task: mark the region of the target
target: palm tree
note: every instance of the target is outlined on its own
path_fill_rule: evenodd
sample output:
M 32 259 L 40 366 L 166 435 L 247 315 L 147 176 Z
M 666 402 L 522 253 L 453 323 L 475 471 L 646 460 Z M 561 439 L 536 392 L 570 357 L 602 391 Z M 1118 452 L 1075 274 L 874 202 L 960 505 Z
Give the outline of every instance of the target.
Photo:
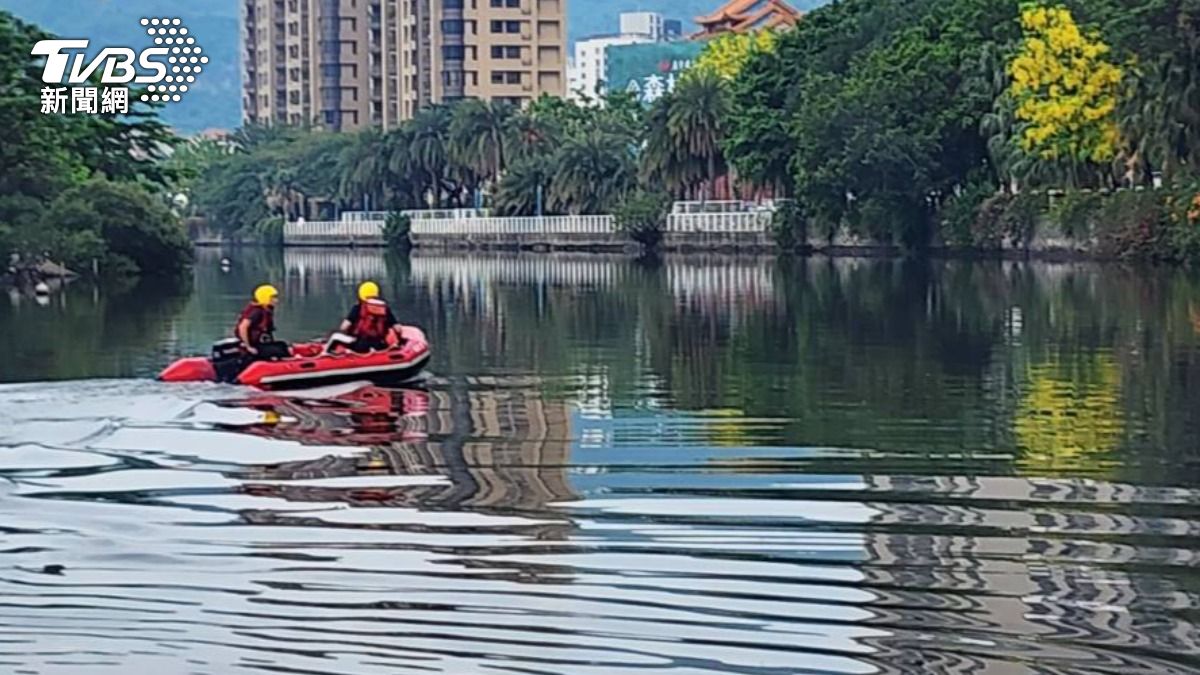
M 655 103 L 648 113 L 646 141 L 641 154 L 641 176 L 646 183 L 657 186 L 678 198 L 688 198 L 703 179 L 704 168 L 691 161 L 687 150 L 671 132 L 669 124 L 670 111 L 674 103 L 673 96 L 668 95 Z
M 1155 67 L 1137 79 L 1137 92 L 1129 98 L 1130 104 L 1122 121 L 1122 127 L 1131 140 L 1132 152 L 1170 177 L 1184 166 L 1195 166 L 1200 160 L 1200 78 L 1194 70 L 1200 66 L 1187 51 L 1183 53 L 1168 55 Z
M 340 170 L 341 158 L 349 145 L 353 143 L 354 137 L 348 134 L 320 131 L 308 135 L 289 147 L 290 155 L 298 173 L 298 188 L 305 198 L 305 204 L 314 199 L 329 203 L 340 204 Z
M 368 199 L 371 206 L 377 210 L 383 208 L 393 200 L 391 190 L 397 182 L 391 169 L 388 148 L 388 136 L 375 129 L 367 129 L 354 134 L 352 141 L 341 151 L 337 164 L 338 188 L 337 193 L 340 200 L 346 203 L 362 203 L 358 200 Z M 365 209 L 368 204 L 361 204 Z
M 514 161 L 498 183 L 492 204 L 498 216 L 529 216 L 537 214 L 537 196 L 540 188 L 544 198 L 548 191 L 554 171 L 554 164 L 549 158 L 542 156 Z M 543 204 L 543 212 L 547 211 Z
M 666 121 L 669 134 L 675 139 L 676 147 L 686 149 L 690 159 L 704 164 L 710 194 L 726 163 L 720 146 L 724 138 L 724 121 L 731 111 L 725 85 L 715 73 L 705 70 L 699 70 L 682 79 L 671 99 Z
M 430 197 L 434 208 L 442 206 L 444 193 L 455 192 L 450 184 L 450 159 L 447 145 L 451 121 L 451 112 L 447 107 L 438 105 L 427 108 L 419 112 L 408 125 L 407 152 L 408 167 L 412 172 L 417 183 L 424 188 L 422 192 Z
M 388 191 L 399 201 L 420 207 L 426 206 L 424 199 L 426 192 L 425 182 L 413 161 L 410 151 L 412 136 L 411 124 L 404 124 L 385 133 L 383 137 L 383 153 L 389 177 Z
M 303 204 L 303 196 L 299 191 L 299 176 L 297 170 L 292 166 L 278 165 L 266 175 L 264 182 L 264 188 L 266 192 L 266 201 L 269 206 L 279 209 L 280 216 L 286 221 L 291 219 L 297 211 L 296 206 L 297 202 Z
M 550 155 L 561 143 L 565 131 L 552 117 L 535 115 L 528 111 L 523 111 L 509 118 L 507 127 L 505 148 L 508 155 L 507 160 L 514 164 L 519 161 Z
M 449 128 L 450 150 L 455 161 L 486 180 L 495 180 L 506 168 L 505 145 L 509 123 L 516 109 L 511 103 L 496 101 L 466 100 L 454 107 Z
M 554 177 L 550 191 L 551 205 L 555 210 L 576 214 L 589 214 L 602 213 L 614 207 L 617 201 L 636 186 L 636 164 L 629 146 L 620 138 L 598 131 L 591 131 L 569 139 L 563 145 L 555 158 Z

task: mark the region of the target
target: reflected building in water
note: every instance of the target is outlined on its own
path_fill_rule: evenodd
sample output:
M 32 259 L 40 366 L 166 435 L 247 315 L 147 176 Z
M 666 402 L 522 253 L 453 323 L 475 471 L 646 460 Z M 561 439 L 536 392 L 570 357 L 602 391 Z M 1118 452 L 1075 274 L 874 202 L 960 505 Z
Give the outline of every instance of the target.
M 1096 510 L 1096 506 L 1146 503 L 1146 488 L 1100 482 L 1045 480 L 1002 477 L 869 476 L 869 491 L 924 500 L 871 502 L 878 513 L 867 529 L 864 585 L 879 596 L 870 608 L 879 615 L 871 623 L 893 631 L 892 637 L 869 640 L 878 653 L 870 657 L 884 673 L 938 672 L 967 674 L 1069 672 L 1185 673 L 1187 669 L 1138 652 L 1200 654 L 1200 630 L 1186 619 L 1151 615 L 1166 606 L 1180 612 L 1197 605 L 1198 597 L 1165 577 L 1136 570 L 1150 565 L 1178 570 L 1194 569 L 1200 558 L 1191 546 L 1149 548 L 1140 541 L 1160 537 L 1170 543 L 1193 540 L 1199 534 L 1192 521 L 1153 519 Z M 946 634 L 957 634 L 959 648 L 947 647 Z M 926 639 L 933 634 L 942 636 L 935 644 Z M 1138 542 L 1120 543 L 1122 538 L 1138 538 Z
M 535 389 L 525 387 L 492 387 L 463 383 L 427 392 L 365 388 L 329 399 L 315 400 L 267 395 L 227 404 L 264 412 L 263 423 L 230 428 L 239 432 L 315 445 L 363 446 L 364 453 L 255 467 L 238 475 L 248 493 L 300 502 L 338 502 L 357 507 L 383 506 L 439 510 L 448 509 L 510 514 L 537 513 L 540 520 L 548 520 L 546 506 L 576 498 L 566 475 L 571 443 L 570 416 L 566 404 L 546 402 Z M 393 487 L 316 487 L 287 481 L 372 476 L 442 476 L 445 482 Z M 538 536 L 562 538 L 571 527 L 564 517 L 561 525 L 541 529 Z M 281 514 L 258 514 L 278 522 Z

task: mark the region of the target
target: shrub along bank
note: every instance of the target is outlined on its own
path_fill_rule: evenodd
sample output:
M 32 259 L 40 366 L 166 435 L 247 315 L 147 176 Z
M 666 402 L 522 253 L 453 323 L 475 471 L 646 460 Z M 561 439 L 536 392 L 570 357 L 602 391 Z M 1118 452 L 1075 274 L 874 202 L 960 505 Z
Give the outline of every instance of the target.
M 1111 191 L 1085 190 L 1045 191 L 983 195 L 966 193 L 951 201 L 943 211 L 940 223 L 941 243 L 947 247 L 988 251 L 1009 250 L 1048 252 L 1067 250 L 1100 258 L 1179 262 L 1200 261 L 1200 191 L 1192 187 L 1159 190 L 1133 189 Z

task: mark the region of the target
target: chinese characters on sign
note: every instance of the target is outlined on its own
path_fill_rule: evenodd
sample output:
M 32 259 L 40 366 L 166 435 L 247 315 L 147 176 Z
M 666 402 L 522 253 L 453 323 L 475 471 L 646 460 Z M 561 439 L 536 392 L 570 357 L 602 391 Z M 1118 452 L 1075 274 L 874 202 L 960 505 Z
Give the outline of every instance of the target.
M 704 48 L 703 43 L 693 42 L 673 43 L 644 43 L 611 46 L 606 49 L 605 81 L 609 91 L 624 92 L 631 95 L 645 105 L 649 105 L 675 90 L 680 80 L 693 65 Z
M 46 87 L 41 90 L 41 114 L 129 114 L 129 88 L 63 87 Z
M 677 60 L 669 62 L 664 62 L 660 67 L 660 71 L 665 72 L 665 75 L 653 74 L 640 79 L 631 79 L 625 90 L 632 94 L 645 104 L 650 104 L 661 98 L 666 94 L 674 91 L 678 80 L 678 74 L 684 72 L 694 63 L 690 60 Z

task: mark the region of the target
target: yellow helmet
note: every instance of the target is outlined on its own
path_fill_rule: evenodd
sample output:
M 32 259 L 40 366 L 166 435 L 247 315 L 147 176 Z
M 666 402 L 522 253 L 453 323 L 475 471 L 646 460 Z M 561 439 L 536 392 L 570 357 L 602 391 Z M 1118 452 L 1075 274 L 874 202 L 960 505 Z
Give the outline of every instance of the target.
M 377 299 L 380 294 L 379 286 L 374 282 L 368 281 L 361 284 L 358 290 L 358 296 L 361 301 L 366 301 L 372 299 Z
M 279 296 L 279 292 L 275 287 L 270 285 L 262 285 L 255 289 L 254 294 L 254 300 L 256 304 L 263 306 L 269 305 L 272 300 Z

